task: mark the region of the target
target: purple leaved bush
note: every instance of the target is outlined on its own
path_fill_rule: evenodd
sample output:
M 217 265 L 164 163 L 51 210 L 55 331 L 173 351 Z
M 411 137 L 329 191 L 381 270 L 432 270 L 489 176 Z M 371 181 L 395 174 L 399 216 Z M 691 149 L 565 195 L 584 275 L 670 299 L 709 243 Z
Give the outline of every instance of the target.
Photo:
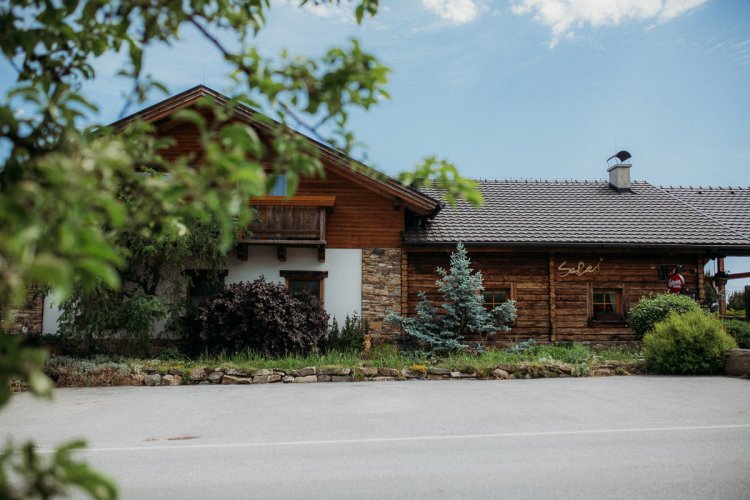
M 223 351 L 230 353 L 246 350 L 251 350 L 263 355 L 283 355 L 295 353 L 305 354 L 314 349 L 327 330 L 328 317 L 316 298 L 307 293 L 293 293 L 284 285 L 266 281 L 262 276 L 255 281 L 230 284 L 220 293 L 202 303 L 197 312 L 197 318 L 202 338 L 211 352 Z

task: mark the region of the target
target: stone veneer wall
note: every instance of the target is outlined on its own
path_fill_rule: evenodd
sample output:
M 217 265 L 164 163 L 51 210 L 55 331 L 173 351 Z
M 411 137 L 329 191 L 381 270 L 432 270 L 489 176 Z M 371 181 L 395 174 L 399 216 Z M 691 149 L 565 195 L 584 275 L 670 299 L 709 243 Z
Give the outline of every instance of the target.
M 26 303 L 20 308 L 15 311 L 14 321 L 9 325 L 5 324 L 0 317 L 0 330 L 5 330 L 10 333 L 37 334 L 42 334 L 43 325 L 44 295 L 38 290 L 32 288 L 27 295 Z
M 401 315 L 401 292 L 402 288 L 401 259 L 402 251 L 398 248 L 367 248 L 362 250 L 362 318 L 367 320 L 374 341 L 394 340 L 396 336 L 400 334 L 399 328 L 383 320 L 390 310 Z

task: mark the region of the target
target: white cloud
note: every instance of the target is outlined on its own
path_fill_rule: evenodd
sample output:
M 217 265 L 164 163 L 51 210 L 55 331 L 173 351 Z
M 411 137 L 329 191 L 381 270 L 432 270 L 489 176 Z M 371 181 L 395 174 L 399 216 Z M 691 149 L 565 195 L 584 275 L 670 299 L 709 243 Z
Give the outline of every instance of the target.
M 476 19 L 480 12 L 480 8 L 474 0 L 421 0 L 424 8 L 433 13 L 442 19 L 457 25 L 468 23 Z
M 341 3 L 319 3 L 309 2 L 304 5 L 303 9 L 308 12 L 320 18 L 332 19 L 338 21 L 348 23 L 354 21 L 354 5 L 347 2 Z M 286 0 L 280 4 L 284 7 L 296 10 L 300 8 L 300 4 L 299 0 Z
M 513 12 L 519 15 L 531 13 L 534 20 L 550 27 L 552 32 L 551 48 L 555 46 L 561 38 L 571 38 L 575 30 L 587 24 L 595 27 L 602 26 L 616 26 L 629 20 L 667 22 L 703 4 L 709 0 L 518 0 L 512 7 Z

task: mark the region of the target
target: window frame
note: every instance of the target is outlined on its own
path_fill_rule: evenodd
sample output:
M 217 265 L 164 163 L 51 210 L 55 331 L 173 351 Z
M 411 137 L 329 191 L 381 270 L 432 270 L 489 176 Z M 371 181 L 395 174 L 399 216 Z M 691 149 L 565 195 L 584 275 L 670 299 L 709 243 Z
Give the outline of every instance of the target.
M 627 296 L 627 288 L 622 284 L 618 284 L 605 283 L 601 284 L 590 284 L 589 301 L 589 325 L 604 324 L 625 324 L 627 317 L 627 304 L 626 300 Z M 616 294 L 616 308 L 614 312 L 597 313 L 596 308 L 595 295 L 602 293 L 610 293 L 613 292 Z
M 313 271 L 291 270 L 280 270 L 279 272 L 281 277 L 285 279 L 285 286 L 291 290 L 290 281 L 318 281 L 319 285 L 318 296 L 321 307 L 324 303 L 324 294 L 325 290 L 324 281 L 328 276 L 328 271 Z
M 514 300 L 513 287 L 510 285 L 501 285 L 497 286 L 485 287 L 483 292 L 482 292 L 485 308 L 488 312 L 503 303 Z M 506 293 L 506 298 L 505 302 L 487 302 L 486 298 L 486 294 L 500 293 L 501 292 Z
M 517 302 L 517 294 L 516 283 L 498 282 L 490 282 L 489 286 L 485 280 L 483 295 L 484 300 L 484 293 L 502 290 L 507 290 L 508 294 L 507 297 L 507 301 Z M 516 307 L 517 314 L 516 319 L 507 325 L 512 328 L 517 326 L 520 313 Z M 490 308 L 487 308 L 485 303 L 485 308 L 489 313 L 497 304 Z

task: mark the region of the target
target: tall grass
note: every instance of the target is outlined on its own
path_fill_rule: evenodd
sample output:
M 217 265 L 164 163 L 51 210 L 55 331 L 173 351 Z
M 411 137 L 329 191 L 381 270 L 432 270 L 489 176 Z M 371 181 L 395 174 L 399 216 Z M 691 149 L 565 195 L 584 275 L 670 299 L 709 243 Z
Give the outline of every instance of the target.
M 511 352 L 498 350 L 491 350 L 478 354 L 458 353 L 437 358 L 422 354 L 401 353 L 394 345 L 379 345 L 367 353 L 335 352 L 277 357 L 265 357 L 253 351 L 246 351 L 230 354 L 204 354 L 192 359 L 184 357 L 174 350 L 152 359 L 130 359 L 119 356 L 101 356 L 85 359 L 72 359 L 67 357 L 50 362 L 49 367 L 52 371 L 76 367 L 83 372 L 91 371 L 93 365 L 104 365 L 110 368 L 128 366 L 133 373 L 145 368 L 154 369 L 160 373 L 166 373 L 170 371 L 185 372 L 197 367 L 233 368 L 251 371 L 266 368 L 274 368 L 287 371 L 313 366 L 334 366 L 349 367 L 366 366 L 395 368 L 399 369 L 414 365 L 437 366 L 462 371 L 488 370 L 502 364 L 564 364 L 573 366 L 594 365 L 606 363 L 631 363 L 640 360 L 640 351 L 632 348 L 613 348 L 602 350 L 593 350 L 581 344 L 572 343 L 561 345 L 535 345 L 525 349 Z

